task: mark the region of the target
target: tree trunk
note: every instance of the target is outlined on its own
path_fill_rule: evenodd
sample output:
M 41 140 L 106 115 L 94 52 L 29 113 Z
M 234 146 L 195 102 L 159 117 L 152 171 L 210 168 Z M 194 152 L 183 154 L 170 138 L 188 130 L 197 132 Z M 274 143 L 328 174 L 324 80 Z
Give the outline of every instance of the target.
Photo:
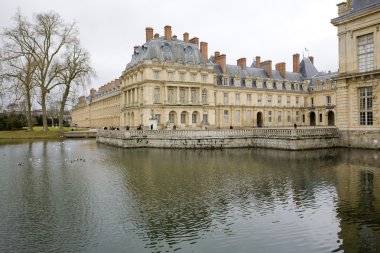
M 60 107 L 59 116 L 59 131 L 63 131 L 63 123 L 64 111 L 67 100 L 70 90 L 70 84 L 66 84 L 65 90 L 63 95 Z
M 42 90 L 41 93 L 41 105 L 42 109 L 43 123 L 43 131 L 48 131 L 47 115 L 46 104 L 46 97 L 47 93 L 46 92 Z
M 27 100 L 27 119 L 28 127 L 28 131 L 33 131 L 32 113 L 31 110 L 32 106 L 31 101 L 30 91 L 28 88 L 27 91 L 25 92 L 27 92 L 26 96 Z

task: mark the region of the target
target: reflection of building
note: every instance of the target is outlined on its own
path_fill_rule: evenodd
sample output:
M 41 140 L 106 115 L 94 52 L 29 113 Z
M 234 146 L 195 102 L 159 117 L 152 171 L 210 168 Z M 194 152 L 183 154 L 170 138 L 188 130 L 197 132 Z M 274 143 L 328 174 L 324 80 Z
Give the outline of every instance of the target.
M 354 143 L 364 135 L 374 133 L 379 136 L 380 128 L 380 105 L 379 101 L 380 95 L 380 56 L 379 52 L 380 40 L 380 0 L 349 0 L 338 5 L 339 11 L 339 16 L 331 21 L 338 28 L 339 46 L 339 75 L 336 79 L 337 83 L 336 95 L 337 99 L 336 109 L 337 115 L 337 124 L 344 140 L 349 144 Z M 371 137 L 368 142 L 377 140 L 378 137 L 373 140 Z M 367 145 L 375 145 L 374 143 L 367 143 Z
M 271 61 L 262 61 L 258 55 L 251 66 L 247 66 L 246 58 L 237 59 L 237 65 L 226 65 L 226 55 L 216 52 L 209 59 L 208 50 L 208 44 L 195 37 L 190 40 L 188 33 L 184 33 L 182 41 L 172 34 L 171 27 L 166 25 L 164 36 L 153 35 L 153 28 L 146 28 L 146 42 L 141 46 L 135 46 L 131 62 L 127 66 L 121 77 L 120 125 L 135 127 L 139 125 L 148 126 L 151 119 L 156 119 L 160 128 L 171 127 L 175 125 L 179 128 L 191 128 L 205 126 L 226 128 L 230 126 L 239 127 L 266 126 L 278 127 L 298 125 L 334 125 L 335 106 L 334 83 L 332 79 L 336 74 L 318 72 L 314 65 L 314 57 L 306 57 L 301 60 L 299 54 L 293 54 L 293 71 L 287 71 L 285 63 L 278 63 L 273 70 Z M 85 115 L 91 114 L 85 122 L 89 126 L 101 126 L 93 123 L 93 117 L 105 112 L 83 111 L 90 108 L 77 106 L 76 111 L 80 108 Z M 103 99 L 90 102 L 93 107 Z M 112 124 L 104 121 L 104 126 Z

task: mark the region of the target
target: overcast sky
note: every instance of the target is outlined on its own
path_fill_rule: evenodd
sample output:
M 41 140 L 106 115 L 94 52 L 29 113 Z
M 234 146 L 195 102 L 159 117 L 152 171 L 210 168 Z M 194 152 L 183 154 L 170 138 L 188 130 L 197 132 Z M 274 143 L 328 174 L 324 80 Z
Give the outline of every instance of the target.
M 217 51 L 227 54 L 227 64 L 236 64 L 237 58 L 247 57 L 247 64 L 251 65 L 253 58 L 258 54 L 262 60 L 272 60 L 274 65 L 279 62 L 286 62 L 287 70 L 292 70 L 292 54 L 297 53 L 303 54 L 306 48 L 311 56 L 315 57 L 315 65 L 319 71 L 338 71 L 338 42 L 336 34 L 336 28 L 329 23 L 331 19 L 337 17 L 337 9 L 336 4 L 343 0 L 294 0 L 290 1 L 278 0 L 236 0 L 232 1 L 220 0 L 216 1 L 198 0 L 187 1 L 175 0 L 144 1 L 116 0 L 99 1 L 92 0 L 0 0 L 0 29 L 12 25 L 12 18 L 19 7 L 24 15 L 31 17 L 35 13 L 53 10 L 59 13 L 65 21 L 76 21 L 80 31 L 80 37 L 82 44 L 91 54 L 92 64 L 98 75 L 90 85 L 96 88 L 120 76 L 126 65 L 130 61 L 134 45 L 142 45 L 145 41 L 145 27 L 152 27 L 155 33 L 163 34 L 163 27 L 171 24 L 173 34 L 182 39 L 183 32 L 188 32 L 191 38 L 195 36 L 208 43 L 209 47 L 209 54 Z

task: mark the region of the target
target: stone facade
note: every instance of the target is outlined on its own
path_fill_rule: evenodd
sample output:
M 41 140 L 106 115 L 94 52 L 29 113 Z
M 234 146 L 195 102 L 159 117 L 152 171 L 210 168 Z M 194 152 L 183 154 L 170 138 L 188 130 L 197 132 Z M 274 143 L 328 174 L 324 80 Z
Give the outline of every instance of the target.
M 380 44 L 380 1 L 363 1 L 355 0 L 344 2 L 338 5 L 338 13 L 339 17 L 332 20 L 332 24 L 338 28 L 339 46 L 339 75 L 335 78 L 336 82 L 336 109 L 337 125 L 342 133 L 342 141 L 346 146 L 357 147 L 376 147 L 380 138 L 378 134 L 380 130 L 380 105 L 379 101 L 380 93 L 380 56 L 379 52 Z

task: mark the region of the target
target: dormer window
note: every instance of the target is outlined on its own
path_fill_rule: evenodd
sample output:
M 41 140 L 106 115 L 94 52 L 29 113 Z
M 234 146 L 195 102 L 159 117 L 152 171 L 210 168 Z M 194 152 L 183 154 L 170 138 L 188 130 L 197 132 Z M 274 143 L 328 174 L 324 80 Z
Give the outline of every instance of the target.
M 231 76 L 230 79 L 230 83 L 229 81 L 230 86 L 234 86 L 234 77 Z
M 241 78 L 241 85 L 242 87 L 246 87 L 246 79 L 245 78 Z

